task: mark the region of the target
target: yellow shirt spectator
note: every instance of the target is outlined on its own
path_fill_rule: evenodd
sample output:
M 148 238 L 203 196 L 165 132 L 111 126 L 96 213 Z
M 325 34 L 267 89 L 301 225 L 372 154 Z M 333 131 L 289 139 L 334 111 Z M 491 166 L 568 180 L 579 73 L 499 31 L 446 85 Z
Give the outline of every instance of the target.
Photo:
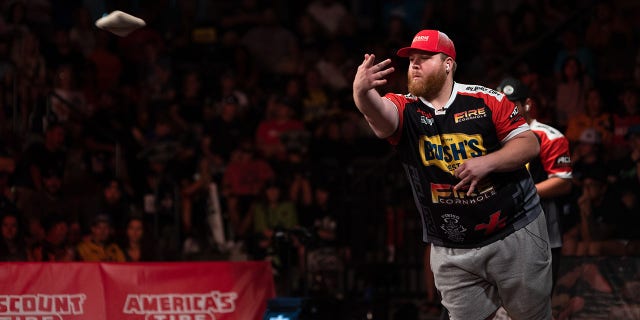
M 109 217 L 105 215 L 98 215 L 93 221 L 91 225 L 91 234 L 89 238 L 77 245 L 77 249 L 78 255 L 81 261 L 101 262 L 125 262 L 125 257 L 124 253 L 118 245 L 108 241 L 111 233 L 111 223 Z

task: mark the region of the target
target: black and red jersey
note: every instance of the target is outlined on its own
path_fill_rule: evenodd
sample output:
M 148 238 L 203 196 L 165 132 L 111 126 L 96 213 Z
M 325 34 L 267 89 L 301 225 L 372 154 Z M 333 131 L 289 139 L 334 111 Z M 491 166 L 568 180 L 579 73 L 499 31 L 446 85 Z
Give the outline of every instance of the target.
M 482 246 L 503 238 L 534 220 L 541 211 L 538 196 L 531 176 L 524 166 L 512 172 L 492 172 L 476 187 L 476 191 L 470 196 L 466 195 L 467 190 L 454 191 L 453 187 L 460 181 L 454 175 L 454 170 L 468 159 L 482 156 L 500 149 L 502 144 L 529 127 L 515 105 L 498 92 L 485 87 L 455 83 L 452 94 L 443 111 L 436 111 L 426 100 L 410 95 L 386 94 L 385 98 L 391 100 L 397 107 L 399 115 L 399 128 L 387 141 L 395 145 L 413 191 L 414 199 L 423 224 L 423 241 L 442 246 L 460 248 L 470 248 Z

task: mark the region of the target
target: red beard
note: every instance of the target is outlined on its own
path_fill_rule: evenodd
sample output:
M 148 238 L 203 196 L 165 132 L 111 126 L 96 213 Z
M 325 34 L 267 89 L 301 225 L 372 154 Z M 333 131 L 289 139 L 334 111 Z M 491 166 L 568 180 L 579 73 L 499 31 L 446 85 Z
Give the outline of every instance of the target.
M 422 97 L 428 101 L 430 101 L 436 98 L 441 90 L 443 88 L 447 78 L 447 73 L 442 69 L 438 68 L 436 72 L 431 73 L 424 78 L 413 79 L 409 72 L 408 77 L 408 89 L 410 93 L 418 97 Z

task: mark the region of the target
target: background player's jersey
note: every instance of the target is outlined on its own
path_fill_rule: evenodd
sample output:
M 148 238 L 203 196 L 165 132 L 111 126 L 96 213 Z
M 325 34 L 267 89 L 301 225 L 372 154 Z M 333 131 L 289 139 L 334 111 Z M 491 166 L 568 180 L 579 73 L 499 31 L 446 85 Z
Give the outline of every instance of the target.
M 554 128 L 545 124 L 533 120 L 530 124 L 530 128 L 536 135 L 540 143 L 540 153 L 538 157 L 531 161 L 529 169 L 533 178 L 535 183 L 537 183 L 552 177 L 558 177 L 568 179 L 572 179 L 572 172 L 570 155 L 569 142 L 561 132 Z
M 536 190 L 530 175 L 524 166 L 512 172 L 491 173 L 476 186 L 476 191 L 470 196 L 466 195 L 467 190 L 454 191 L 453 187 L 460 181 L 454 175 L 454 170 L 468 159 L 485 155 L 499 149 L 503 143 L 529 128 L 515 105 L 507 100 L 503 94 L 489 88 L 455 83 L 445 111 L 437 111 L 424 100 L 411 95 L 388 94 L 384 96 L 397 106 L 399 115 L 399 129 L 387 140 L 395 145 L 411 186 L 418 211 L 421 217 L 423 226 L 423 240 L 441 246 L 461 248 L 479 247 L 503 238 L 534 220 L 541 211 Z
M 569 143 L 566 137 L 558 130 L 552 127 L 533 120 L 530 124 L 530 128 L 536 135 L 540 143 L 540 152 L 538 156 L 529 163 L 529 170 L 535 184 L 553 177 L 558 177 L 564 179 L 572 179 L 572 172 Z M 558 248 L 562 246 L 562 232 L 559 221 L 562 214 L 563 206 L 566 201 L 566 197 L 541 199 L 541 204 L 543 208 L 547 222 L 550 244 L 552 248 Z

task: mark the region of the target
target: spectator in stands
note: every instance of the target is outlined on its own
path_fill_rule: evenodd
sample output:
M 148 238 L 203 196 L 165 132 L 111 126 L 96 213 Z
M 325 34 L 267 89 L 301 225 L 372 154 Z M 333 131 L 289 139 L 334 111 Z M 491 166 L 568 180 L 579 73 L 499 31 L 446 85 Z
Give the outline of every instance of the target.
M 229 57 L 224 65 L 226 72 L 232 72 L 238 87 L 247 94 L 257 93 L 262 91 L 261 82 L 264 72 L 260 66 L 256 58 L 251 53 L 248 47 L 237 42 L 230 42 L 224 47 Z M 247 100 L 250 106 L 255 103 L 254 98 L 256 97 L 252 97 Z M 222 95 L 221 97 L 226 97 L 226 95 Z
M 16 167 L 16 161 L 14 156 L 4 149 L 0 149 L 0 203 L 9 203 L 15 206 L 15 191 L 13 177 Z
M 309 127 L 313 127 L 327 115 L 330 102 L 330 92 L 329 90 L 322 81 L 322 77 L 316 68 L 309 68 L 304 75 L 304 80 L 302 112 L 301 113 L 303 122 Z
M 71 41 L 69 30 L 65 27 L 61 26 L 56 26 L 50 37 L 44 39 L 51 42 L 44 42 L 45 48 L 44 52 L 48 70 L 54 75 L 63 65 L 70 69 L 74 75 L 79 75 L 82 70 L 87 66 L 87 61 L 80 50 L 80 48 L 73 45 Z M 74 85 L 78 85 L 78 82 L 70 82 Z M 75 78 L 74 77 L 73 81 L 77 81 L 81 79 Z
M 601 270 L 606 264 L 606 258 L 599 263 L 587 260 L 564 273 L 558 280 L 558 289 L 553 301 L 553 319 L 562 320 L 573 319 L 575 316 L 580 318 L 584 315 L 590 317 L 596 313 L 600 306 L 587 304 L 588 298 L 595 299 L 603 305 L 612 305 L 614 289 L 614 285 Z M 578 292 L 573 293 L 574 290 Z
M 624 87 L 619 96 L 619 100 L 620 104 L 613 115 L 613 125 L 612 146 L 610 150 L 613 152 L 613 158 L 618 159 L 628 153 L 629 149 L 629 145 L 626 136 L 629 128 L 636 125 L 640 125 L 640 98 L 638 88 L 634 86 L 629 85 Z
M 321 48 L 325 40 L 320 24 L 307 12 L 302 12 L 296 19 L 293 31 L 298 39 L 300 47 L 302 59 L 308 63 L 314 63 L 319 57 L 321 52 Z
M 584 113 L 585 98 L 588 90 L 592 88 L 592 79 L 585 74 L 583 67 L 578 59 L 573 56 L 569 56 L 562 62 L 560 79 L 555 84 L 555 97 L 556 119 L 558 127 L 562 130 L 566 129 L 569 120 L 579 115 Z
M 586 92 L 584 110 L 580 114 L 574 115 L 568 119 L 567 128 L 565 134 L 567 138 L 570 142 L 574 143 L 579 140 L 580 136 L 585 129 L 592 128 L 598 132 L 602 140 L 605 145 L 609 144 L 611 140 L 613 126 L 611 113 L 606 108 L 604 98 L 600 90 L 596 88 L 592 88 Z
M 205 97 L 202 88 L 202 81 L 200 73 L 196 70 L 188 70 L 182 75 L 179 87 L 176 94 L 176 101 L 170 106 L 170 113 L 177 125 L 182 131 L 189 132 L 195 132 L 198 136 L 202 134 L 205 112 Z
M 341 181 L 347 173 L 347 167 L 350 156 L 356 150 L 349 150 L 349 146 L 345 140 L 343 133 L 343 123 L 345 120 L 339 116 L 334 116 L 326 119 L 319 124 L 313 134 L 310 144 L 309 157 L 314 160 L 312 166 L 313 172 L 313 176 L 321 177 L 330 180 L 337 181 Z
M 240 142 L 250 136 L 251 127 L 241 116 L 240 103 L 236 95 L 229 95 L 222 101 L 219 112 L 205 127 L 205 135 L 203 139 L 207 140 L 209 144 L 209 151 L 213 154 L 220 157 L 225 163 L 229 161 L 231 153 Z
M 140 132 L 138 143 L 143 148 L 137 156 L 141 159 L 148 160 L 154 159 L 151 161 L 166 163 L 174 159 L 178 153 L 179 147 L 179 134 L 176 132 L 174 123 L 168 114 L 164 113 L 156 114 L 152 120 L 151 129 L 149 132 Z
M 42 179 L 43 190 L 37 190 L 21 189 L 18 195 L 17 207 L 23 212 L 30 236 L 36 239 L 40 239 L 44 236 L 42 228 L 44 221 L 52 214 L 59 214 L 63 216 L 71 229 L 73 238 L 77 237 L 80 230 L 78 218 L 78 208 L 74 204 L 69 196 L 63 191 L 63 182 L 61 174 L 52 169 L 48 169 L 42 173 L 41 179 Z
M 281 24 L 274 8 L 266 8 L 260 24 L 251 26 L 241 38 L 240 43 L 247 48 L 252 56 L 266 72 L 276 75 L 283 75 L 291 73 L 291 61 L 297 59 L 299 55 L 298 45 L 297 40 L 293 32 Z
M 20 79 L 25 82 L 20 83 L 22 87 L 27 85 L 34 86 L 44 85 L 48 76 L 47 71 L 49 66 L 41 50 L 42 44 L 36 36 L 36 35 L 30 32 L 25 32 L 23 36 L 15 39 L 12 48 L 11 59 L 15 64 L 16 71 L 18 75 L 21 75 Z M 23 96 L 27 92 L 22 92 Z
M 305 142 L 298 142 L 287 148 L 287 159 L 274 168 L 278 177 L 289 189 L 283 191 L 288 195 L 288 199 L 294 203 L 298 209 L 308 206 L 312 203 L 312 173 L 311 164 L 308 158 L 307 147 Z
M 25 2 L 19 1 L 15 1 L 5 4 L 7 8 L 4 8 L 5 17 L 2 17 L 4 21 L 2 30 L 2 33 L 11 34 L 18 38 L 23 36 L 30 31 L 28 23 L 26 19 L 26 6 Z
M 300 253 L 301 257 L 300 263 L 309 275 L 308 279 L 312 281 L 309 285 L 314 292 L 322 292 L 332 294 L 338 293 L 340 288 L 339 277 L 346 263 L 350 258 L 351 253 L 347 238 L 348 226 L 343 204 L 327 184 L 318 181 L 314 189 L 313 203 L 300 212 L 300 217 L 303 227 L 307 229 L 310 235 Z
M 95 46 L 88 54 L 87 58 L 94 67 L 95 71 L 96 86 L 98 90 L 105 91 L 115 89 L 120 83 L 120 78 L 123 72 L 123 66 L 122 57 L 116 53 L 113 47 L 112 35 L 107 31 L 99 29 L 95 36 Z
M 384 29 L 384 38 L 383 42 L 385 47 L 389 50 L 388 54 L 390 55 L 393 54 L 393 50 L 397 50 L 397 48 L 403 47 L 406 40 L 404 40 L 410 37 L 413 30 L 410 29 L 409 24 L 410 22 L 406 20 L 406 16 L 399 12 L 398 13 L 392 12 L 388 16 L 387 22 Z
M 81 6 L 74 9 L 72 13 L 73 17 L 73 24 L 69 30 L 69 40 L 73 47 L 77 48 L 87 59 L 89 56 L 96 46 L 97 40 L 97 30 L 99 29 L 94 28 L 93 22 L 89 11 L 85 6 Z
M 151 245 L 150 240 L 145 229 L 145 225 L 142 218 L 134 216 L 129 219 L 127 224 L 126 233 L 124 237 L 120 239 L 121 247 L 127 262 L 141 262 L 154 261 L 156 256 L 154 250 L 156 249 Z
M 2 212 L 0 220 L 2 239 L 0 242 L 0 261 L 28 261 L 29 259 L 28 251 L 25 237 L 24 237 L 22 224 L 20 222 L 20 215 L 18 211 L 14 210 L 10 210 L 7 208 L 2 208 Z
M 100 188 L 95 197 L 90 197 L 87 202 L 83 215 L 80 219 L 82 229 L 84 234 L 90 233 L 91 226 L 90 225 L 97 215 L 104 215 L 108 216 L 113 225 L 114 231 L 117 238 L 121 237 L 125 233 L 127 221 L 133 210 L 133 206 L 121 180 L 113 177 L 105 180 L 101 183 Z
M 205 152 L 197 157 L 197 168 L 187 176 L 183 177 L 180 184 L 181 206 L 181 223 L 183 235 L 183 255 L 187 255 L 199 253 L 203 250 L 202 246 L 207 243 L 208 227 L 207 220 L 207 216 L 210 211 L 210 189 L 213 177 L 211 165 L 216 165 L 208 158 L 211 156 Z
M 265 17 L 264 8 L 262 2 L 255 0 L 241 0 L 238 6 L 233 6 L 232 10 L 221 17 L 220 24 L 223 32 L 230 32 L 239 37 L 243 36 L 251 27 L 263 23 Z
M 288 188 L 281 186 L 280 181 L 272 180 L 265 185 L 260 198 L 255 201 L 250 211 L 250 216 L 252 223 L 252 236 L 248 248 L 248 252 L 253 259 L 266 259 L 271 261 L 275 269 L 280 273 L 288 271 L 290 267 L 301 267 L 300 258 L 303 251 L 302 240 L 295 230 L 299 226 L 298 213 L 294 204 L 283 195 L 283 191 Z
M 326 84 L 332 91 L 336 93 L 343 92 L 350 89 L 349 80 L 351 75 L 350 71 L 354 68 L 354 62 L 347 54 L 346 50 L 340 42 L 336 41 L 330 41 L 324 48 L 321 58 L 316 62 L 315 66 L 322 78 L 322 82 Z
M 534 69 L 541 69 L 547 63 L 554 58 L 549 56 L 550 52 L 543 47 L 535 45 L 539 41 L 542 35 L 546 34 L 549 29 L 543 18 L 543 13 L 538 10 L 539 8 L 522 3 L 515 13 L 517 23 L 514 23 L 514 52 L 518 52 L 524 55 L 524 60 L 531 64 Z
M 31 254 L 33 261 L 50 261 L 54 262 L 67 261 L 75 261 L 76 257 L 76 253 L 73 245 L 69 242 L 68 237 L 69 225 L 67 221 L 63 216 L 54 213 L 45 218 L 42 223 L 45 233 L 45 238 L 35 243 L 31 250 Z
M 268 104 L 265 117 L 257 126 L 255 139 L 257 147 L 261 154 L 266 160 L 274 162 L 286 160 L 286 146 L 282 140 L 283 136 L 287 133 L 298 132 L 304 132 L 305 128 L 302 122 L 294 117 L 294 111 L 287 101 L 276 96 L 272 96 Z
M 67 153 L 65 147 L 65 137 L 66 135 L 64 127 L 58 123 L 53 123 L 48 125 L 45 132 L 43 141 L 36 141 L 29 145 L 22 155 L 16 169 L 16 185 L 20 187 L 36 190 L 43 190 L 43 185 L 42 174 L 46 171 L 55 172 L 63 177 L 66 163 Z
M 3 34 L 0 38 L 0 77 L 1 83 L 5 84 L 10 80 L 8 79 L 13 79 L 15 72 L 15 66 L 11 60 L 11 46 L 12 42 L 11 38 Z M 5 108 L 0 109 L 2 120 L 6 121 L 8 111 L 5 106 Z M 2 98 L 8 102 L 7 97 Z M 7 90 L 6 86 L 3 90 Z
M 211 97 L 209 99 L 213 100 L 213 108 L 212 112 L 214 116 L 222 116 L 224 107 L 229 103 L 234 103 L 236 111 L 235 109 L 236 118 L 241 119 L 246 119 L 251 108 L 251 103 L 244 87 L 248 84 L 240 83 L 234 71 L 228 71 L 220 76 L 218 87 L 214 89 L 215 94 Z
M 325 34 L 328 39 L 337 36 L 339 28 L 343 21 L 350 13 L 347 7 L 342 2 L 334 0 L 315 0 L 310 2 L 309 2 L 306 8 L 306 12 L 311 15 L 322 28 L 323 33 Z
M 596 79 L 596 74 L 595 62 L 592 51 L 584 45 L 584 40 L 578 30 L 569 28 L 562 32 L 560 40 L 561 44 L 561 48 L 556 53 L 554 64 L 555 81 L 562 81 L 563 76 L 567 76 L 566 64 L 569 58 L 576 58 L 579 62 L 579 66 L 582 66 L 582 71 L 588 79 Z
M 122 148 L 127 132 L 127 122 L 122 99 L 114 90 L 106 92 L 102 92 L 95 103 L 92 114 L 82 121 L 82 148 L 84 161 L 91 179 L 98 184 L 103 183 L 116 173 L 116 163 L 122 160 L 122 154 L 115 154 L 119 143 Z
M 285 101 L 293 108 L 294 112 L 293 117 L 297 119 L 303 119 L 302 115 L 304 88 L 303 78 L 300 76 L 292 76 L 287 78 L 284 83 L 282 92 L 283 91 L 281 99 Z
M 222 192 L 224 200 L 229 217 L 231 227 L 234 237 L 242 239 L 250 230 L 251 224 L 250 216 L 248 214 L 250 205 L 256 200 L 261 193 L 267 181 L 272 180 L 275 176 L 274 170 L 270 164 L 262 158 L 257 156 L 252 141 L 243 141 L 233 152 L 229 162 L 223 175 L 222 186 Z
M 137 192 L 137 198 L 133 201 L 143 210 L 143 219 L 152 231 L 152 237 L 157 241 L 155 244 L 158 249 L 159 259 L 170 259 L 176 257 L 179 253 L 179 237 L 181 225 L 179 216 L 177 215 L 178 205 L 176 201 L 178 198 L 176 181 L 168 167 L 167 160 L 164 155 L 159 154 L 150 156 L 146 162 L 146 166 L 144 176 L 144 183 Z
M 589 255 L 593 256 L 602 255 L 625 255 L 625 248 L 616 241 L 610 241 L 620 239 L 621 226 L 630 222 L 630 215 L 619 196 L 607 180 L 607 174 L 603 167 L 592 167 L 584 172 L 580 180 L 582 193 L 577 202 L 580 214 L 579 224 L 567 232 L 564 239 L 569 240 L 563 249 L 564 255 Z
M 626 247 L 626 253 L 629 255 L 636 255 L 640 254 L 640 233 L 637 232 L 637 228 L 640 218 L 640 123 L 629 128 L 625 137 L 628 142 L 629 150 L 620 167 L 620 171 L 616 178 L 616 190 L 630 215 L 624 219 L 621 226 L 620 235 L 626 239 L 630 240 Z
M 592 128 L 587 128 L 580 133 L 580 138 L 570 147 L 572 148 L 571 159 L 573 163 L 573 176 L 578 178 L 592 167 L 604 164 L 606 160 L 604 155 L 605 149 L 600 133 L 596 130 Z
M 593 51 L 597 60 L 596 65 L 598 69 L 597 73 L 599 82 L 603 84 L 607 84 L 613 87 L 617 86 L 616 83 L 623 81 L 631 74 L 631 69 L 620 65 L 619 61 L 627 61 L 633 58 L 633 52 L 628 49 L 633 41 L 634 35 L 630 26 L 630 21 L 625 21 L 625 15 L 618 11 L 617 2 L 609 2 L 601 1 L 594 4 L 592 14 L 585 29 L 585 38 L 587 46 Z
M 593 49 L 597 53 L 601 53 L 606 51 L 611 45 L 615 38 L 614 36 L 616 33 L 631 37 L 630 31 L 631 32 L 625 24 L 623 19 L 615 12 L 616 8 L 612 3 L 604 2 L 599 2 L 592 8 L 594 9 L 588 25 L 585 30 L 585 38 L 589 47 Z
M 107 215 L 97 215 L 91 223 L 91 234 L 83 241 L 77 245 L 78 258 L 82 261 L 91 262 L 125 262 L 125 256 L 122 250 L 117 243 L 111 241 L 112 229 L 111 221 Z
M 167 58 L 159 58 L 157 57 L 148 61 L 142 70 L 142 76 L 144 80 L 142 87 L 149 91 L 145 95 L 150 107 L 152 120 L 156 119 L 155 115 L 162 114 L 167 114 L 172 103 L 174 103 L 177 93 L 177 86 L 175 82 L 174 68 L 171 60 Z M 150 44 L 146 44 L 146 49 L 147 55 L 154 56 L 159 55 L 154 51 L 158 49 Z

